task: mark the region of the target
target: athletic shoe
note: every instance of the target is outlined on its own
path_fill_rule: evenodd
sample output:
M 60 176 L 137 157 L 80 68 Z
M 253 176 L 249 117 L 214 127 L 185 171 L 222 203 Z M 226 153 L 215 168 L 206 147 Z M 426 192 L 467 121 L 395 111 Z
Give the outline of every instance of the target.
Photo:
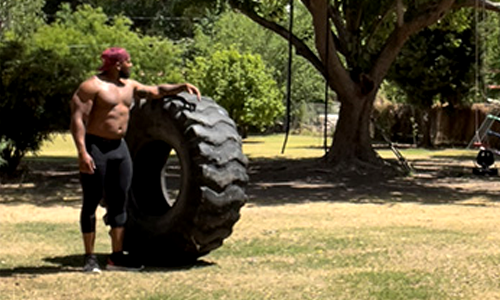
M 115 252 L 117 253 L 112 253 L 108 258 L 106 269 L 108 270 L 115 271 L 138 271 L 143 270 L 144 266 L 136 261 L 129 255 L 127 255 L 122 252 Z
M 99 266 L 98 261 L 96 256 L 92 254 L 86 254 L 84 257 L 84 259 L 85 263 L 83 268 L 83 272 L 92 273 L 101 273 L 101 270 Z

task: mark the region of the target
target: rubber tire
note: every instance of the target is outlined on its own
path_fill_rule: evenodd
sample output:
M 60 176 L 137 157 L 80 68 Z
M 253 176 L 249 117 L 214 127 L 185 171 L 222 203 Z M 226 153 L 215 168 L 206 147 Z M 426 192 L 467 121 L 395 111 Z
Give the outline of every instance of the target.
M 132 157 L 134 170 L 128 210 L 128 220 L 125 230 L 124 249 L 143 260 L 146 265 L 159 266 L 182 265 L 193 262 L 200 257 L 221 246 L 226 238 L 230 236 L 233 227 L 240 217 L 240 210 L 247 198 L 244 189 L 248 181 L 247 168 L 248 161 L 242 150 L 242 143 L 234 122 L 225 110 L 209 98 L 205 97 L 199 102 L 194 96 L 183 93 L 176 97 L 155 101 L 141 101 L 132 108 L 126 140 Z M 172 149 L 177 153 L 176 157 L 180 165 L 180 187 L 174 206 L 169 206 L 162 190 L 162 167 L 172 159 L 171 154 Z

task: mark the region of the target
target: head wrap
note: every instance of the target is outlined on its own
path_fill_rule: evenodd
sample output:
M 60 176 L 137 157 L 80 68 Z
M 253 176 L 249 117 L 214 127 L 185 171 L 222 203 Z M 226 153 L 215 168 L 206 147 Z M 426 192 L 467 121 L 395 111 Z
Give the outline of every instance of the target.
M 107 71 L 112 67 L 118 62 L 122 62 L 130 59 L 130 56 L 128 52 L 123 48 L 116 47 L 112 47 L 103 51 L 101 55 L 102 65 L 98 70 L 101 71 Z

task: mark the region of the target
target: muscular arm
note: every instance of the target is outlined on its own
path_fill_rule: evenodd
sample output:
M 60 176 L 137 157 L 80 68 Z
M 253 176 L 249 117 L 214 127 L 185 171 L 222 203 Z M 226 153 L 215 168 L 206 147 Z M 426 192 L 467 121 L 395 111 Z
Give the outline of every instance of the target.
M 78 153 L 80 172 L 93 174 L 95 167 L 93 160 L 88 153 L 86 149 L 85 141 L 86 127 L 90 113 L 92 109 L 95 93 L 92 88 L 92 85 L 89 81 L 82 83 L 71 99 L 71 119 L 70 128 Z
M 198 89 L 193 85 L 188 83 L 174 84 L 162 84 L 155 86 L 149 86 L 141 84 L 133 80 L 134 88 L 134 96 L 138 98 L 155 99 L 160 99 L 166 96 L 175 95 L 181 92 L 187 92 L 191 94 L 195 94 L 200 102 L 201 99 L 201 95 Z

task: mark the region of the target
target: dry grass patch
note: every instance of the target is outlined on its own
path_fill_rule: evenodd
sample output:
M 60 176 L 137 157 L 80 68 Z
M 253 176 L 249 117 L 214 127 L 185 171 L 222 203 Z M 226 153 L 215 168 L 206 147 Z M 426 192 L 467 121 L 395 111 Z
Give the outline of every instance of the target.
M 317 300 L 346 299 L 500 299 L 500 252 L 498 248 L 500 241 L 500 207 L 494 200 L 497 194 L 495 178 L 484 179 L 468 177 L 470 152 L 458 152 L 459 160 L 447 157 L 451 152 L 407 150 L 421 172 L 410 178 L 396 179 L 370 185 L 371 179 L 354 182 L 336 181 L 312 167 L 305 178 L 286 177 L 291 171 L 287 167 L 291 161 L 286 159 L 276 166 L 274 160 L 264 165 L 251 160 L 253 181 L 248 188 L 252 201 L 241 210 L 242 217 L 223 246 L 205 257 L 197 265 L 174 269 L 149 268 L 140 273 L 104 272 L 97 276 L 80 273 L 82 244 L 78 226 L 80 207 L 80 193 L 74 155 L 72 141 L 59 137 L 54 142 L 59 146 L 41 151 L 42 157 L 30 158 L 30 166 L 36 171 L 23 181 L 2 182 L 0 196 L 0 300 L 27 299 L 99 299 L 260 300 L 264 299 Z M 282 136 L 250 138 L 243 145 L 250 158 L 266 158 L 279 156 L 283 140 Z M 293 137 L 286 153 L 296 163 L 300 158 L 321 156 L 322 139 Z M 107 230 L 101 222 L 104 211 L 99 210 L 98 221 L 97 251 L 102 264 L 110 248 Z M 428 157 L 437 157 L 441 163 L 438 167 Z M 391 152 L 381 152 L 382 156 L 392 156 Z M 67 149 L 62 154 L 53 148 Z M 424 205 L 419 203 L 442 203 L 438 205 Z M 416 203 L 398 203 L 411 200 Z
M 53 209 L 46 207 L 37 206 L 29 204 L 21 204 L 19 205 L 2 205 L 2 209 L 0 211 L 0 221 L 3 223 L 13 223 L 36 222 L 43 222 L 47 221 L 53 223 L 64 223 L 62 224 L 72 223 L 79 218 L 80 211 L 79 207 L 58 206 L 54 206 Z M 99 209 L 97 215 L 102 215 L 104 213 Z
M 500 261 L 500 252 L 497 248 L 500 238 L 498 231 L 500 206 L 490 203 L 482 206 L 401 204 L 387 205 L 335 203 L 322 202 L 273 206 L 247 206 L 242 209 L 242 217 L 234 229 L 234 233 L 223 246 L 203 259 L 207 264 L 177 269 L 160 269 L 150 268 L 141 273 L 104 272 L 98 276 L 79 273 L 81 245 L 77 224 L 78 208 L 2 205 L 0 219 L 2 249 L 0 253 L 0 299 L 232 299 L 462 299 L 492 299 L 500 293 L 498 265 Z M 106 229 L 101 225 L 98 229 L 98 252 L 107 253 L 109 245 Z

